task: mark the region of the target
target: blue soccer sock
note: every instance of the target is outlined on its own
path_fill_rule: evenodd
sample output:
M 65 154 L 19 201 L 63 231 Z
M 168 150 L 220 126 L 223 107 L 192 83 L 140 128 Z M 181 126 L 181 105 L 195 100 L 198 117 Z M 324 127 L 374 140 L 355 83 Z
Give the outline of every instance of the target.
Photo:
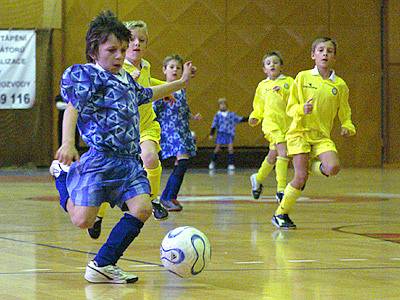
M 127 213 L 125 213 L 118 223 L 113 228 L 105 244 L 101 247 L 96 256 L 94 260 L 100 268 L 109 265 L 115 265 L 124 252 L 129 246 L 135 238 L 139 235 L 140 231 L 144 224 L 144 223 L 135 217 Z
M 235 159 L 234 153 L 228 153 L 228 165 L 234 165 L 234 157 Z
M 67 202 L 69 198 L 69 194 L 67 189 L 66 182 L 67 172 L 61 171 L 59 176 L 56 178 L 55 179 L 55 184 L 57 189 L 59 193 L 60 199 L 60 205 L 67 213 Z
M 173 171 L 170 175 L 166 186 L 163 192 L 161 199 L 169 201 L 176 199 L 183 181 L 184 176 L 187 170 L 188 159 L 180 159 L 182 160 L 178 160 L 178 164 L 175 167 Z

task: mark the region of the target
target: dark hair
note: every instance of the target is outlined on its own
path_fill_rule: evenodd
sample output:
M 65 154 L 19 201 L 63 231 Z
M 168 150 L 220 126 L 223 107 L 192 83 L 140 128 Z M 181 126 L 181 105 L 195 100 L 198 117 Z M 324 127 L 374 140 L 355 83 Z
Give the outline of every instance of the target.
M 283 61 L 282 56 L 279 51 L 274 50 L 274 51 L 267 52 L 263 57 L 262 60 L 262 64 L 264 67 L 264 62 L 266 58 L 273 56 L 277 56 L 279 59 L 281 65 L 283 65 Z
M 175 60 L 183 66 L 183 59 L 180 55 L 176 54 L 171 54 L 164 58 L 163 63 L 163 67 L 166 67 L 168 63 L 172 60 Z
M 86 58 L 88 62 L 93 63 L 94 61 L 93 56 L 98 53 L 99 45 L 104 43 L 112 33 L 120 41 L 125 41 L 129 43 L 131 36 L 130 32 L 121 21 L 118 20 L 114 13 L 108 10 L 102 12 L 95 18 L 90 22 L 88 30 L 86 36 Z
M 334 46 L 334 52 L 336 55 L 337 44 L 336 40 L 332 38 L 328 37 L 319 37 L 314 40 L 311 47 L 312 52 L 313 54 L 316 48 L 316 46 L 320 43 L 327 42 L 331 41 Z

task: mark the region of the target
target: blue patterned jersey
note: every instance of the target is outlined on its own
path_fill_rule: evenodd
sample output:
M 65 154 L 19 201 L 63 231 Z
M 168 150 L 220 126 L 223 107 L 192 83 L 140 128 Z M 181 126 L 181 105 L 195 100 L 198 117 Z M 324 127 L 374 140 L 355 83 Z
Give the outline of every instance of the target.
M 142 104 L 147 103 L 151 100 L 153 93 L 150 88 L 144 88 L 136 83 L 129 74 L 122 70 L 122 73 L 117 76 L 92 64 L 87 64 L 83 65 L 73 65 L 64 71 L 61 81 L 61 94 L 65 102 L 70 102 L 78 112 L 78 118 L 77 125 L 83 140 L 88 146 L 102 152 L 111 152 L 118 155 L 135 155 L 140 153 L 139 137 L 139 119 L 138 106 Z
M 161 99 L 153 102 L 153 107 L 161 127 L 161 136 L 160 145 L 162 150 L 161 155 L 162 159 L 173 157 L 184 154 L 188 154 L 190 156 L 194 156 L 196 153 L 196 147 L 189 127 L 190 111 L 187 101 L 185 90 L 181 90 L 174 93 L 172 98 L 167 100 Z
M 236 113 L 228 111 L 222 112 L 224 111 L 218 111 L 215 115 L 213 120 L 212 127 L 216 129 L 217 133 L 225 133 L 234 136 L 235 134 L 236 125 L 242 121 L 243 117 L 236 114 Z

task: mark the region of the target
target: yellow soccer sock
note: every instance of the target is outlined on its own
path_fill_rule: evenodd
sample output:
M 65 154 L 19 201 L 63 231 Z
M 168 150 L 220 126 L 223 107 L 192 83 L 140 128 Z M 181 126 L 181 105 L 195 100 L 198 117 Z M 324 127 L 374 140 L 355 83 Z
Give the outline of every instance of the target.
M 99 208 L 97 215 L 97 217 L 103 218 L 105 216 L 107 207 L 108 207 L 108 203 L 107 202 L 103 202 Z
M 301 194 L 301 190 L 299 190 L 291 186 L 290 182 L 286 187 L 285 191 L 284 192 L 284 196 L 280 204 L 275 213 L 275 215 L 286 214 L 288 214 L 294 205 Z
M 264 182 L 272 170 L 274 166 L 274 164 L 270 164 L 267 159 L 267 157 L 265 157 L 264 161 L 263 161 L 261 166 L 258 171 L 256 177 L 257 182 L 260 183 Z
M 282 192 L 284 191 L 287 184 L 287 174 L 289 159 L 287 158 L 278 156 L 275 169 L 276 173 L 277 188 L 277 192 Z
M 153 169 L 149 169 L 145 168 L 145 169 L 147 173 L 147 177 L 149 181 L 151 190 L 151 198 L 152 200 L 158 197 L 159 192 L 161 183 L 162 167 L 160 161 L 158 161 L 158 165 L 157 167 Z
M 325 177 L 329 177 L 323 173 L 321 169 L 322 162 L 318 160 L 311 162 L 311 171 L 313 175 L 321 176 Z

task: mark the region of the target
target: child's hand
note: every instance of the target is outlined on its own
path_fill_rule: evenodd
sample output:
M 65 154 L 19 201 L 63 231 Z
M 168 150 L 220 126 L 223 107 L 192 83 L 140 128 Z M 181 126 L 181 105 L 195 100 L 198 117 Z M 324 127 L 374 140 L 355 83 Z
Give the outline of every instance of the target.
M 250 126 L 256 126 L 258 124 L 259 120 L 256 118 L 249 118 L 248 122 Z
M 140 74 L 141 74 L 139 70 L 134 70 L 131 74 L 132 77 L 136 82 L 140 76 Z
M 350 133 L 348 129 L 343 127 L 341 129 L 341 135 L 345 137 L 349 137 L 350 135 Z
M 213 135 L 209 135 L 209 140 L 213 140 L 214 136 L 213 138 Z
M 304 114 L 311 114 L 313 109 L 313 104 L 311 103 L 313 99 L 314 98 L 309 98 L 311 99 L 307 100 L 306 104 L 304 104 Z
M 182 80 L 187 83 L 188 83 L 191 78 L 195 77 L 195 76 L 197 69 L 195 66 L 193 66 L 191 61 L 189 61 L 185 63 L 183 67 L 183 71 L 181 79 Z
M 71 165 L 71 164 L 74 160 L 79 161 L 79 154 L 74 144 L 67 143 L 63 143 L 57 151 L 55 157 L 58 160 L 62 163 L 66 165 Z
M 273 91 L 278 91 L 282 88 L 279 86 L 274 86 L 273 89 Z
M 198 114 L 192 116 L 193 120 L 197 120 L 195 121 L 199 120 L 202 120 L 202 115 L 200 113 L 196 113 Z

